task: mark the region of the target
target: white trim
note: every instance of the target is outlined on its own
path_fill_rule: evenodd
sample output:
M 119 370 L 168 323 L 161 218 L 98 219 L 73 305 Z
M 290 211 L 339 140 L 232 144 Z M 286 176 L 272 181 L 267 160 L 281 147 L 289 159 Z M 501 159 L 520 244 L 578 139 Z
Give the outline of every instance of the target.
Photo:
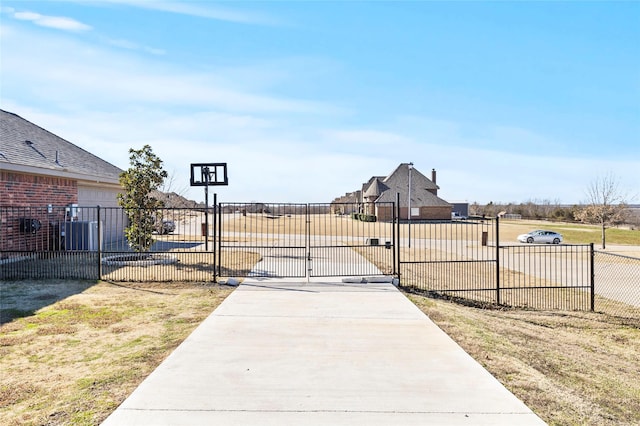
M 63 169 L 46 169 L 39 167 L 20 165 L 4 162 L 0 162 L 0 170 L 6 170 L 25 174 L 38 175 L 76 180 L 83 183 L 92 184 L 115 185 L 120 189 L 119 178 L 117 179 L 106 177 L 100 177 L 92 175 L 88 175 L 77 173 L 67 171 Z

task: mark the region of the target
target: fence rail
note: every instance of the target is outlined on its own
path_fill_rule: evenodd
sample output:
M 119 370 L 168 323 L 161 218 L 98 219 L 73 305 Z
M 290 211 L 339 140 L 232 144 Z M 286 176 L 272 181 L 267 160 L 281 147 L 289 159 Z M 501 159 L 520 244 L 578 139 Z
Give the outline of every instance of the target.
M 214 249 L 213 234 L 205 231 L 206 213 L 213 219 L 213 213 L 200 209 L 159 209 L 153 211 L 152 243 L 147 252 L 137 253 L 132 250 L 125 236 L 125 230 L 130 221 L 125 211 L 120 208 L 88 206 L 48 206 L 44 207 L 0 207 L 0 278 L 4 280 L 37 279 L 75 279 L 127 281 L 212 281 L 218 269 L 218 256 Z M 236 265 L 241 273 L 241 265 Z
M 398 224 L 398 234 L 407 237 L 402 241 L 399 256 L 400 286 L 417 290 L 474 300 L 487 303 L 498 303 L 499 294 L 496 290 L 497 256 L 495 245 L 497 234 L 497 222 L 493 219 L 471 219 L 451 221 L 411 221 Z
M 131 220 L 123 209 L 88 206 L 0 207 L 0 280 L 72 279 L 126 281 L 215 281 L 217 277 L 243 277 L 253 273 L 300 277 L 386 274 L 398 276 L 402 287 L 479 302 L 537 309 L 591 310 L 640 319 L 640 259 L 593 250 L 593 245 L 501 245 L 498 219 L 475 219 L 448 221 L 399 221 L 396 204 L 381 206 L 377 216 L 357 204 L 284 204 L 224 203 L 213 209 L 161 209 L 153 212 L 152 244 L 146 253 L 134 253 L 125 237 L 125 230 Z
M 594 251 L 593 244 L 573 245 L 526 244 L 510 245 L 499 244 L 499 219 L 485 219 L 447 222 L 424 222 L 412 223 L 410 232 L 406 222 L 398 225 L 400 235 L 412 235 L 411 240 L 400 241 L 399 260 L 400 285 L 408 289 L 477 302 L 523 308 L 551 310 L 589 310 L 633 318 L 640 318 L 640 259 Z
M 500 278 L 498 285 L 501 295 L 501 303 L 512 306 L 540 309 L 569 310 L 593 310 L 593 287 L 592 264 L 591 260 L 593 249 L 592 245 L 519 245 L 515 246 L 501 246 L 500 267 Z
M 272 276 L 304 278 L 355 275 L 393 274 L 393 267 L 381 271 L 369 262 L 363 261 L 366 256 L 390 262 L 395 254 L 393 240 L 394 226 L 393 216 L 387 221 L 363 221 L 351 215 L 359 209 L 357 203 L 308 204 L 239 203 L 223 203 L 219 205 L 220 241 L 220 251 L 231 256 L 240 256 L 247 250 L 261 254 L 261 261 L 251 274 L 255 276 L 268 277 Z M 393 203 L 383 204 L 377 207 L 393 214 Z

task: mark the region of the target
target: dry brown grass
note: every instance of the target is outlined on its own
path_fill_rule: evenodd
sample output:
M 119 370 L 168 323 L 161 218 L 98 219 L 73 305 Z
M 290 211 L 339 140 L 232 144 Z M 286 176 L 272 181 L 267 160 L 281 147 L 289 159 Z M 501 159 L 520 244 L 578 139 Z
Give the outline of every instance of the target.
M 623 425 L 640 424 L 640 365 L 637 360 L 640 349 L 640 309 L 621 303 L 596 296 L 596 306 L 611 312 L 629 314 L 625 319 L 601 313 L 500 308 L 495 305 L 495 291 L 456 293 L 474 300 L 460 300 L 463 304 L 429 298 L 419 294 L 407 294 L 410 299 L 473 357 L 550 425 Z M 462 283 L 471 283 L 471 288 L 494 288 L 495 277 L 482 269 L 482 264 L 468 263 L 447 264 L 443 263 L 426 271 L 418 264 L 406 264 L 402 271 L 403 285 L 426 289 L 438 289 L 440 294 L 454 288 L 460 289 Z M 552 309 L 560 307 L 580 306 L 588 309 L 588 292 L 572 289 L 541 290 L 534 287 L 550 284 L 547 280 L 502 268 L 501 272 L 505 285 L 522 285 L 533 287 L 529 290 L 502 291 L 502 303 Z M 437 260 L 452 258 L 452 254 L 434 250 L 414 250 L 416 258 Z M 471 306 L 484 306 L 485 310 Z M 381 260 L 370 258 L 373 263 Z
M 211 252 L 197 251 L 173 251 L 165 252 L 178 261 L 167 265 L 141 266 L 135 265 L 113 266 L 104 266 L 102 276 L 104 280 L 123 281 L 138 281 L 142 282 L 151 281 L 155 282 L 164 281 L 176 281 L 207 282 L 213 281 L 214 275 L 214 266 L 217 262 L 216 254 Z M 221 265 L 219 277 L 244 277 L 261 258 L 258 253 L 244 250 L 225 250 L 221 252 L 220 261 Z
M 3 425 L 95 425 L 105 419 L 169 353 L 231 292 L 230 288 L 211 285 L 171 283 L 167 284 L 124 284 L 68 282 L 38 283 L 1 283 L 4 317 L 18 317 L 0 326 L 0 369 L 2 376 L 0 387 L 0 416 Z
M 640 365 L 637 357 L 640 352 L 640 329 L 613 317 L 598 313 L 515 310 L 493 310 L 479 309 L 409 293 L 409 298 L 473 357 L 544 420 L 552 425 L 625 425 L 640 424 Z

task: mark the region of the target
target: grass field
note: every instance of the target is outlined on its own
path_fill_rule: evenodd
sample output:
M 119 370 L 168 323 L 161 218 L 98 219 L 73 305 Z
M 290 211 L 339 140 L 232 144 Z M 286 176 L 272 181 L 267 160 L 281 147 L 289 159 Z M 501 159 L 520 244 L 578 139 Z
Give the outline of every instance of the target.
M 544 221 L 504 220 L 500 220 L 500 238 L 501 242 L 517 242 L 516 237 L 519 235 L 535 229 L 542 229 L 559 232 L 564 236 L 564 243 L 573 244 L 585 244 L 594 243 L 597 248 L 601 241 L 601 227 L 594 225 L 590 225 L 574 223 L 563 223 Z M 629 245 L 640 246 L 640 230 L 634 230 L 622 228 L 608 228 L 606 231 L 606 239 L 607 245 Z

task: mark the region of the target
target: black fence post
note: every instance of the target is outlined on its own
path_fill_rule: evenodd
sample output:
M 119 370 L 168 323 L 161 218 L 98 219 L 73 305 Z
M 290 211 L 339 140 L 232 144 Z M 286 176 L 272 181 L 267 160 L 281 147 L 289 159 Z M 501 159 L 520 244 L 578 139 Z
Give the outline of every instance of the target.
M 396 202 L 395 206 L 396 214 L 396 219 L 395 223 L 397 239 L 395 243 L 396 251 L 397 249 L 396 256 L 397 268 L 398 286 L 402 286 L 401 279 L 401 259 L 400 252 L 401 252 L 400 248 L 401 244 L 400 227 L 400 194 L 399 191 L 396 195 Z
M 393 251 L 392 256 L 393 270 L 392 274 L 396 277 L 398 271 L 396 261 L 396 249 L 397 245 L 396 236 L 396 230 L 395 226 L 396 220 L 396 213 L 395 202 L 392 206 L 392 237 Z
M 101 262 L 102 254 L 102 234 L 101 213 L 101 209 L 99 205 L 96 207 L 97 227 L 97 250 L 98 272 L 98 280 L 102 280 L 103 271 L 102 270 L 102 260 Z
M 305 269 L 306 267 L 306 278 L 307 282 L 309 282 L 313 271 L 313 267 L 311 251 L 311 213 L 309 204 L 307 203 L 305 206 L 305 229 L 306 237 L 305 248 L 307 252 Z
M 495 222 L 495 243 L 496 249 L 495 253 L 496 263 L 496 302 L 498 305 L 501 303 L 500 284 L 500 251 L 499 228 L 499 219 L 496 215 Z
M 595 258 L 594 245 L 593 241 L 590 245 L 590 293 L 591 291 L 590 298 L 590 310 L 593 312 L 595 309 Z
M 222 243 L 221 245 L 222 237 L 222 222 L 223 218 L 222 213 L 222 203 L 219 203 L 216 207 L 216 211 L 218 218 L 217 217 L 218 227 L 218 233 L 217 231 L 218 239 L 215 245 L 216 267 L 215 276 L 220 277 L 221 273 L 221 255 Z
M 218 233 L 217 225 L 218 223 L 217 193 L 214 193 L 213 196 L 213 240 L 212 244 L 213 254 L 213 282 L 216 283 L 217 281 L 216 267 L 217 245 L 217 238 L 218 240 L 217 231 Z

